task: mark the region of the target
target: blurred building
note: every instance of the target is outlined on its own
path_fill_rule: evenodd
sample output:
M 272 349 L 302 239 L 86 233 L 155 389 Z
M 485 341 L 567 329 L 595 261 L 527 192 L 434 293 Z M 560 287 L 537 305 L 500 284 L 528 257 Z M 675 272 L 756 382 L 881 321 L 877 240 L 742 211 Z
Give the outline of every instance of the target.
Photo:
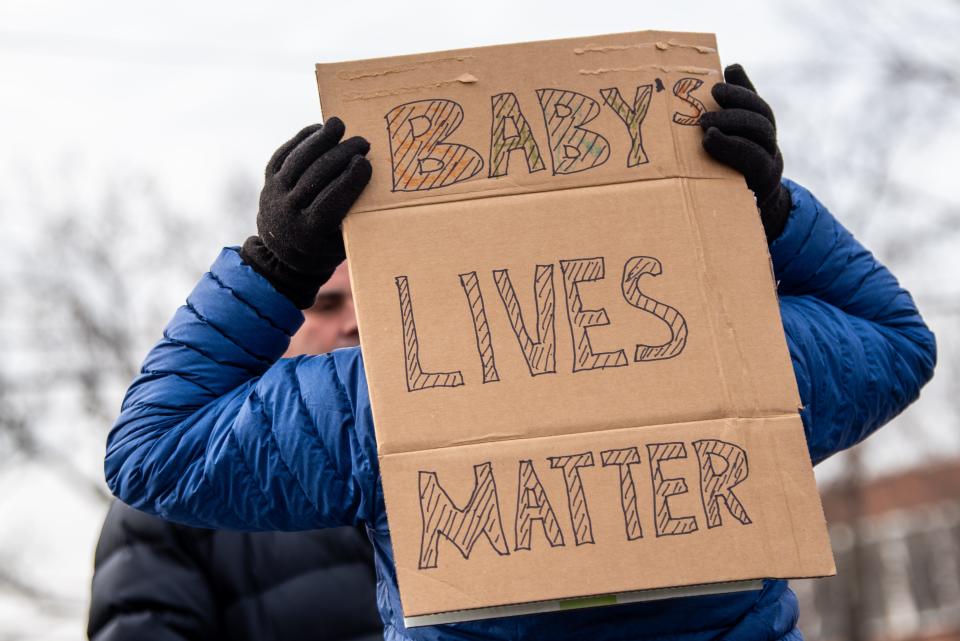
M 808 641 L 960 641 L 960 459 L 863 482 L 850 481 L 830 486 L 822 496 L 838 569 L 837 577 L 808 581 L 797 581 L 792 584 L 801 601 L 801 629 Z

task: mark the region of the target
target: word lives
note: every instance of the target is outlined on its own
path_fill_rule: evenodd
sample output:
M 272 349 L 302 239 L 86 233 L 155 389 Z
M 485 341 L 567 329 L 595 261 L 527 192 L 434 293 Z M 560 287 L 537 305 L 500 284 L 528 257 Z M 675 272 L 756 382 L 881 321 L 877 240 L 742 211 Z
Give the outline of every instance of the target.
M 505 269 L 491 270 L 496 291 L 531 376 L 556 373 L 556 299 L 553 264 L 536 265 L 533 285 L 536 308 L 532 315 L 529 309 L 526 318 L 536 318 L 530 325 L 525 319 L 509 271 Z M 586 308 L 581 297 L 579 284 L 605 278 L 605 262 L 602 256 L 559 261 L 563 288 L 563 301 L 573 348 L 572 372 L 627 366 L 628 360 L 625 350 L 594 351 L 588 328 L 609 325 L 610 321 L 605 308 Z M 655 361 L 672 358 L 680 354 L 686 345 L 688 331 L 685 317 L 675 308 L 645 295 L 640 289 L 640 280 L 644 275 L 657 276 L 663 272 L 660 261 L 654 257 L 634 256 L 625 260 L 621 278 L 621 292 L 625 301 L 640 313 L 654 315 L 670 329 L 670 339 L 663 343 L 654 345 L 638 342 L 633 351 L 633 362 Z M 408 276 L 402 275 L 394 278 L 399 298 L 406 385 L 409 392 L 433 388 L 458 387 L 465 384 L 461 370 L 427 371 L 421 366 L 419 338 Z M 459 274 L 459 278 L 472 321 L 472 327 L 483 376 L 483 383 L 494 383 L 500 381 L 487 311 L 476 271 Z
M 632 541 L 645 538 L 633 468 L 641 463 L 641 453 L 638 447 L 604 450 L 595 458 L 593 452 L 547 457 L 549 468 L 562 476 L 569 516 L 569 531 L 562 525 L 555 509 L 557 497 L 549 497 L 532 460 L 518 460 L 515 481 L 517 492 L 512 531 L 513 545 L 508 542 L 499 491 L 491 462 L 486 462 L 473 466 L 474 486 L 467 503 L 460 508 L 441 485 L 435 471 L 419 471 L 419 500 L 422 523 L 419 569 L 437 568 L 441 540 L 447 540 L 467 560 L 481 538 L 501 557 L 532 549 L 535 540 L 540 538 L 553 549 L 567 546 L 571 534 L 575 546 L 595 544 L 591 514 L 592 509 L 618 509 L 622 514 L 626 539 Z M 741 524 L 748 525 L 752 522 L 744 505 L 734 492 L 734 488 L 745 481 L 749 474 L 747 454 L 739 445 L 715 439 L 704 439 L 691 442 L 699 470 L 699 491 L 707 529 L 724 526 L 723 511 Z M 671 510 L 670 497 L 689 492 L 687 481 L 683 476 L 669 477 L 662 468 L 664 462 L 687 458 L 687 445 L 682 442 L 647 443 L 645 450 L 649 471 L 648 491 L 652 494 L 652 520 L 655 537 L 684 535 L 696 532 L 699 527 L 696 516 L 675 514 Z M 597 461 L 613 475 L 619 486 L 619 506 L 603 501 L 604 495 L 588 498 L 581 475 L 582 469 L 594 467 Z
M 455 101 L 437 98 L 410 102 L 396 106 L 385 115 L 392 165 L 392 190 L 408 192 L 441 188 L 473 178 L 484 170 L 484 157 L 479 151 L 465 144 L 451 141 L 452 135 L 464 121 L 464 108 Z M 601 102 L 576 91 L 552 88 L 535 90 L 546 133 L 546 143 L 553 175 L 571 174 L 595 168 L 607 162 L 611 154 L 611 144 L 605 136 L 586 127 L 601 113 Z M 491 125 L 486 177 L 496 178 L 508 175 L 511 152 L 520 152 L 525 159 L 526 171 L 532 173 L 546 170 L 541 144 L 537 140 L 514 92 L 506 92 L 491 96 Z M 653 92 L 665 89 L 659 78 L 656 83 L 637 86 L 632 96 L 624 97 L 617 87 L 599 89 L 599 97 L 604 105 L 615 113 L 626 129 L 630 143 L 626 156 L 626 167 L 640 166 L 650 161 L 643 144 L 642 127 L 650 106 Z M 692 94 L 703 85 L 703 80 L 688 77 L 677 80 L 671 92 L 685 103 L 692 113 L 673 112 L 672 123 L 687 126 L 696 126 L 706 106 Z

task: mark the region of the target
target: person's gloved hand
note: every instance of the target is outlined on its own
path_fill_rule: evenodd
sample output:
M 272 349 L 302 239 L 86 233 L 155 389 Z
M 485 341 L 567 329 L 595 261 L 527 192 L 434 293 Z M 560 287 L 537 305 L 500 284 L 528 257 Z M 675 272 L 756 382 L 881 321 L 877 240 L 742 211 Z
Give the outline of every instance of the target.
M 750 189 L 754 192 L 768 243 L 779 237 L 785 226 L 792 206 L 789 193 L 781 184 L 783 161 L 776 140 L 775 116 L 768 104 L 759 96 L 744 70 L 738 63 L 724 69 L 725 82 L 716 84 L 711 93 L 721 109 L 700 115 L 700 123 L 705 132 L 702 143 L 705 150 L 716 160 L 730 166 L 743 174 Z
M 360 136 L 340 142 L 346 128 L 340 119 L 331 116 L 324 125 L 317 124 L 306 127 L 276 151 L 266 167 L 265 185 L 261 193 L 257 223 L 258 235 L 249 237 L 241 249 L 241 257 L 300 309 L 306 309 L 313 304 L 319 288 L 346 257 L 340 223 L 371 178 L 372 168 L 365 156 L 370 144 Z

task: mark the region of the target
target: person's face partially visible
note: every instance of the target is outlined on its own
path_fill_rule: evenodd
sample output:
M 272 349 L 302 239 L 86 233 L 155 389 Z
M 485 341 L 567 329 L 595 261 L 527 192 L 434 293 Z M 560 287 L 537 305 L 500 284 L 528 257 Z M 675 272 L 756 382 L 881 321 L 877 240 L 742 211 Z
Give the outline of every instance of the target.
M 339 266 L 330 279 L 320 288 L 315 304 L 304 312 L 305 320 L 298 332 L 294 335 L 285 356 L 289 357 L 304 354 L 320 354 L 342 347 L 355 346 L 360 342 L 353 303 L 352 292 L 346 262 Z

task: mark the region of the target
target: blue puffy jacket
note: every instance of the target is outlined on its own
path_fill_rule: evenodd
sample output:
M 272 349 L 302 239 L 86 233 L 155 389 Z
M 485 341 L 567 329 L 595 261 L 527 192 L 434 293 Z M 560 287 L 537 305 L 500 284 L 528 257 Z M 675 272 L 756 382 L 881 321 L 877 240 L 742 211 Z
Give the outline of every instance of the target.
M 109 486 L 120 499 L 144 511 L 190 525 L 253 530 L 296 530 L 364 522 L 374 545 L 378 572 L 378 600 L 387 639 L 569 639 L 614 640 L 799 639 L 797 601 L 785 581 L 767 581 L 761 591 L 687 598 L 412 629 L 404 628 L 381 484 L 368 392 L 359 348 L 339 350 L 327 355 L 278 360 L 302 320 L 300 311 L 240 259 L 236 249 L 225 249 L 173 318 L 126 395 L 118 421 L 108 437 L 105 471 Z M 786 180 L 794 204 L 786 230 L 770 248 L 779 288 L 781 314 L 804 408 L 802 414 L 811 458 L 815 463 L 860 441 L 914 401 L 935 367 L 935 342 L 908 293 L 899 286 L 894 276 L 851 236 L 808 191 Z

